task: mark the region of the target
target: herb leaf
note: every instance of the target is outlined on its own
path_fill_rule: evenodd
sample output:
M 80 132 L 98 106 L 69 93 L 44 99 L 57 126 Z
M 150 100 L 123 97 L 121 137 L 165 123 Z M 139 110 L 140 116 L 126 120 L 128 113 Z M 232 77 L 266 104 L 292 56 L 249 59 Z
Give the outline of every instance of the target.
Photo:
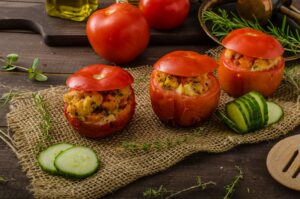
M 27 68 L 20 66 L 15 65 L 14 63 L 17 62 L 19 57 L 18 54 L 13 53 L 7 55 L 6 58 L 0 57 L 0 62 L 1 60 L 4 64 L 5 65 L 1 67 L 6 71 L 11 71 L 17 69 L 18 69 L 29 72 L 28 73 L 28 78 L 31 80 L 41 81 L 45 81 L 48 79 L 46 75 L 43 74 L 41 70 L 37 70 L 39 65 L 39 59 L 37 58 L 34 59 L 31 67 L 29 68 Z
M 233 195 L 235 191 L 235 189 L 238 183 L 243 179 L 243 174 L 244 176 L 243 172 L 239 166 L 235 166 L 236 170 L 237 168 L 238 173 L 233 179 L 233 181 L 229 184 L 225 186 L 225 194 L 223 198 L 224 199 L 230 199 Z

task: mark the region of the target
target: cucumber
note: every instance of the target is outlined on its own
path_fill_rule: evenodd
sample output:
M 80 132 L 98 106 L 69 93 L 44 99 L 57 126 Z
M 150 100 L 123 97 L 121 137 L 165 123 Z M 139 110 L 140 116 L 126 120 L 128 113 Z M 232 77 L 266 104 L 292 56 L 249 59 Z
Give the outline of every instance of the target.
M 238 106 L 242 113 L 244 118 L 245 118 L 246 123 L 248 128 L 250 128 L 251 124 L 251 117 L 248 106 L 247 105 L 243 100 L 239 99 L 235 100 L 235 102 Z
M 238 133 L 244 133 L 244 131 L 239 128 L 236 124 L 223 113 L 221 111 L 217 110 L 216 112 L 216 116 L 227 125 L 233 130 Z
M 51 174 L 55 174 L 54 175 L 58 174 L 58 170 L 56 168 L 54 164 L 54 161 L 57 155 L 63 151 L 64 151 L 72 147 L 73 147 L 73 145 L 66 143 L 59 143 L 61 144 L 56 144 L 51 146 L 39 154 L 37 159 L 39 164 L 42 169 L 43 170 Z
M 247 103 L 250 109 L 248 109 L 250 113 L 250 118 L 251 124 L 249 128 L 249 131 L 254 131 L 264 126 L 263 125 L 262 117 L 259 105 L 253 97 L 247 94 L 241 97 L 241 98 L 245 100 L 245 103 Z
M 225 109 L 226 107 L 226 112 L 230 120 L 231 120 L 240 128 L 242 132 L 246 132 L 248 131 L 248 127 L 246 121 L 247 120 L 244 115 L 239 105 L 234 101 L 226 104 Z
M 265 99 L 260 93 L 253 91 L 251 92 L 249 92 L 248 95 L 252 96 L 256 101 L 258 104 L 260 108 L 263 124 L 263 126 L 266 126 L 268 122 L 268 110 L 267 103 Z
M 91 149 L 87 147 L 80 146 L 77 146 L 70 148 L 60 153 L 56 158 L 54 162 L 54 164 L 58 171 L 60 175 L 70 178 L 73 178 L 80 179 L 88 177 L 95 173 L 99 168 L 99 161 L 97 156 L 95 152 Z
M 268 120 L 267 125 L 270 125 L 277 122 L 281 119 L 283 115 L 283 111 L 281 107 L 275 103 L 273 102 L 267 102 L 266 105 L 267 103 L 268 115 Z

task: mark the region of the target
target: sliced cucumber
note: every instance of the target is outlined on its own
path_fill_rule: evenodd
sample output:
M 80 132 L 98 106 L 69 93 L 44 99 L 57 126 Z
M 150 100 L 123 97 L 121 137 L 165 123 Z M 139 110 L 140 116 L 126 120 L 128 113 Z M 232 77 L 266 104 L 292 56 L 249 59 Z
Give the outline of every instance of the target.
M 248 129 L 251 125 L 251 117 L 248 105 L 243 99 L 239 99 L 235 100 L 235 103 L 237 103 L 242 112 L 243 116 L 245 117 L 246 123 L 248 127 Z
M 246 102 L 250 108 L 249 110 L 250 114 L 250 118 L 251 124 L 249 128 L 249 131 L 253 131 L 258 129 L 262 127 L 263 125 L 262 116 L 260 110 L 259 104 L 256 101 L 252 96 L 245 94 L 247 95 L 242 96 L 241 98 L 245 100 L 245 104 Z
M 244 115 L 241 109 L 235 101 L 226 104 L 226 112 L 228 116 L 242 131 L 242 132 L 246 132 L 248 131 L 248 127 L 246 121 L 247 120 Z
M 77 146 L 66 150 L 60 153 L 56 158 L 54 162 L 55 166 L 61 175 L 65 176 L 65 177 L 82 179 L 92 175 L 93 174 L 99 169 L 99 161 L 97 156 L 95 152 L 91 149 L 87 147 Z
M 270 125 L 277 122 L 281 119 L 283 115 L 283 111 L 281 107 L 275 103 L 273 102 L 267 102 L 266 105 L 267 103 L 268 113 L 268 120 L 267 125 Z
M 216 116 L 227 125 L 233 130 L 238 133 L 244 133 L 244 131 L 239 128 L 236 124 L 223 113 L 217 110 L 216 112 Z
M 63 151 L 64 151 L 72 147 L 73 147 L 73 145 L 66 143 L 59 143 L 61 144 L 56 144 L 51 146 L 45 150 L 41 152 L 38 156 L 38 162 L 40 166 L 42 169 L 43 170 L 52 174 L 58 174 L 58 170 L 56 168 L 54 164 L 54 161 L 57 155 Z
M 249 92 L 248 95 L 252 96 L 256 101 L 259 105 L 261 113 L 263 124 L 263 126 L 266 126 L 268 121 L 268 110 L 267 103 L 265 99 L 260 93 L 253 91 L 251 92 Z

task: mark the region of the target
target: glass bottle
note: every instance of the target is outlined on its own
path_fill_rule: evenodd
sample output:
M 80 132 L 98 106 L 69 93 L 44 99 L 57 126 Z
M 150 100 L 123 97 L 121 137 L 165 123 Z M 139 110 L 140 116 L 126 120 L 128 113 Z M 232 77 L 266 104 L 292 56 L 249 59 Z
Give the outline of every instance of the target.
M 59 17 L 76 21 L 84 21 L 92 12 L 98 8 L 98 0 L 46 0 L 46 11 L 49 16 Z

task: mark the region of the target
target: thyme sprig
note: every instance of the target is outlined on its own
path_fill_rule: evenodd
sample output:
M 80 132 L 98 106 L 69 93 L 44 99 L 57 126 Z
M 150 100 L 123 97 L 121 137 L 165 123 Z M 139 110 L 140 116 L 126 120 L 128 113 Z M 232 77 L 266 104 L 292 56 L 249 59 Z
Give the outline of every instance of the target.
M 42 119 L 39 125 L 40 130 L 41 130 L 43 140 L 44 141 L 37 144 L 38 152 L 46 147 L 44 143 L 47 141 L 50 141 L 52 138 L 51 134 L 50 136 L 50 131 L 52 127 L 52 120 L 51 116 L 46 107 L 43 97 L 36 93 L 33 93 L 32 96 L 33 100 L 38 111 L 41 114 L 42 118 Z
M 212 181 L 206 182 L 202 182 L 202 181 L 201 177 L 197 176 L 196 181 L 196 185 L 190 186 L 192 187 L 185 188 L 181 190 L 177 191 L 171 191 L 166 188 L 162 185 L 157 189 L 153 188 L 149 188 L 144 191 L 143 194 L 144 197 L 152 198 L 156 198 L 158 197 L 168 199 L 172 198 L 178 195 L 195 189 L 199 189 L 202 191 L 206 189 L 210 185 L 216 185 L 216 183 Z
M 4 64 L 2 67 L 3 70 L 7 71 L 11 71 L 17 69 L 19 69 L 27 72 L 28 74 L 28 78 L 31 80 L 41 81 L 45 81 L 49 78 L 46 75 L 45 76 L 41 70 L 38 70 L 39 60 L 38 58 L 34 58 L 32 65 L 28 68 L 21 66 L 16 65 L 17 62 L 19 58 L 19 55 L 14 53 L 11 54 L 9 54 L 4 58 L 5 57 L 0 57 L 0 62 L 1 60 Z
M 0 109 L 1 109 L 9 103 L 12 99 L 20 94 L 20 93 L 13 90 L 11 90 L 8 92 L 3 94 L 0 99 Z
M 265 32 L 272 35 L 276 37 L 279 42 L 284 46 L 286 51 L 295 54 L 300 53 L 300 35 L 298 30 L 293 31 L 287 23 L 286 15 L 284 16 L 280 27 L 275 26 L 270 20 L 266 26 L 260 26 L 257 20 L 253 21 L 249 21 L 239 17 L 235 14 L 231 12 L 229 14 L 226 10 L 219 8 L 217 12 L 209 10 L 203 12 L 203 19 L 205 22 L 212 21 L 211 33 L 219 39 L 221 40 L 224 37 L 230 32 L 235 29 L 248 27 Z
M 236 170 L 237 168 L 238 173 L 233 179 L 231 183 L 225 186 L 225 194 L 223 198 L 224 199 L 230 199 L 233 195 L 235 191 L 237 184 L 244 178 L 244 174 L 242 170 L 239 166 L 235 166 Z
M 152 142 L 142 143 L 133 142 L 127 141 L 122 141 L 121 144 L 122 148 L 133 152 L 139 151 L 150 152 L 151 150 L 155 150 L 160 151 L 160 150 L 167 149 L 180 145 L 189 141 L 196 137 L 198 137 L 204 132 L 204 128 L 202 127 L 198 127 L 193 129 L 191 134 L 189 135 L 182 136 L 175 139 L 173 139 L 167 138 L 163 140 L 156 140 Z

